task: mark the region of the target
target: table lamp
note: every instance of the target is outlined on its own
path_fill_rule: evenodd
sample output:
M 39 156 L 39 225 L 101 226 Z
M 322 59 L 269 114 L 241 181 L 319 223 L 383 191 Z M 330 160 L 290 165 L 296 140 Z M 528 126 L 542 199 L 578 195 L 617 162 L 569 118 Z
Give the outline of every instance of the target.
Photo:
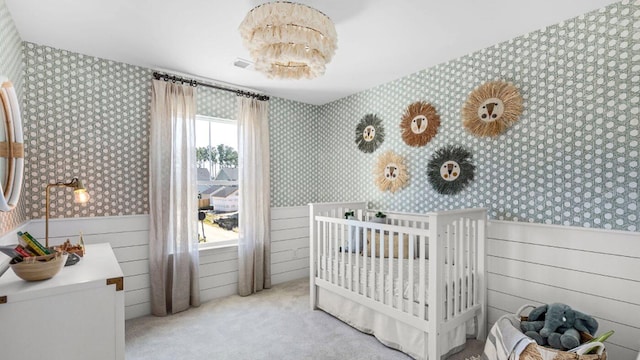
M 52 184 L 48 184 L 46 188 L 46 206 L 45 229 L 45 239 L 46 247 L 49 247 L 49 223 L 50 205 L 50 189 L 53 187 L 69 187 L 74 189 L 74 203 L 86 203 L 90 197 L 88 193 L 81 180 L 76 177 L 69 182 L 65 183 L 60 181 Z

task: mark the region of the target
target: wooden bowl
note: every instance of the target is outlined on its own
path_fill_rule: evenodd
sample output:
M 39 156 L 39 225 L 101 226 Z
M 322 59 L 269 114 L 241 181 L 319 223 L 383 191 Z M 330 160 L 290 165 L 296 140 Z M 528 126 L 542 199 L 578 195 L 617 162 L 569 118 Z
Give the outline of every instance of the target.
M 59 253 L 49 255 L 25 258 L 25 260 L 19 263 L 11 264 L 11 267 L 17 276 L 26 281 L 37 281 L 49 279 L 56 275 L 65 265 L 68 255 L 67 253 Z

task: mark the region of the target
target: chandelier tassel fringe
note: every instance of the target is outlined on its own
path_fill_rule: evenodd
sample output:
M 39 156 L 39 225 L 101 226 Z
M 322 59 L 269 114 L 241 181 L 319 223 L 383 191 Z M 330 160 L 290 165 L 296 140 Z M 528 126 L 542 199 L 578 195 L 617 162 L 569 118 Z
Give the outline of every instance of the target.
M 286 78 L 291 79 L 319 77 L 325 73 L 325 65 L 331 61 L 336 49 L 337 36 L 334 25 L 329 17 L 317 10 L 306 5 L 288 2 L 273 2 L 263 4 L 252 9 L 244 19 L 239 28 L 243 41 L 255 63 L 256 70 L 261 71 L 271 78 Z

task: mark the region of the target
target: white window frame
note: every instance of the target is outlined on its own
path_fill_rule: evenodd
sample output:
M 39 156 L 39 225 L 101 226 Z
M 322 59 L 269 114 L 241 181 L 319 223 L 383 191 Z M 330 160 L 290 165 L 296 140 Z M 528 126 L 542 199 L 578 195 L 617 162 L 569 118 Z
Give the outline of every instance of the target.
M 224 240 L 211 242 L 199 243 L 199 250 L 201 251 L 211 249 L 238 246 L 238 239 L 237 237 L 234 239 Z M 208 130 L 209 141 L 208 142 L 210 146 L 216 146 L 211 144 L 211 123 L 232 124 L 237 125 L 238 121 L 236 120 L 217 117 L 208 116 L 204 115 L 196 115 L 196 121 L 209 121 L 209 132 Z M 200 221 L 198 219 L 197 224 L 197 233 L 199 234 L 201 227 Z

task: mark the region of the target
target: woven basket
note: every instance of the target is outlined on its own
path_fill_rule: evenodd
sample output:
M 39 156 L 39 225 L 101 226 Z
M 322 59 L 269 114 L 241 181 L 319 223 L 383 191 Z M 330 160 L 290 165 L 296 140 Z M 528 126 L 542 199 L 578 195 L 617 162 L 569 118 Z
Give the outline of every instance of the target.
M 601 354 L 586 354 L 580 355 L 576 353 L 572 353 L 541 346 L 533 342 L 532 344 L 528 345 L 520 356 L 519 360 L 606 360 L 607 358 L 606 350 L 603 350 Z M 520 317 L 521 321 L 525 321 L 529 318 L 521 313 L 528 308 L 536 308 L 532 305 L 525 305 L 517 311 L 516 315 Z M 581 338 L 581 344 L 591 340 L 593 338 L 589 333 L 580 332 Z
M 606 360 L 607 358 L 606 349 L 601 354 L 593 354 L 579 355 L 575 353 L 568 353 L 570 352 L 556 350 L 534 344 L 530 344 L 520 356 L 520 360 Z

